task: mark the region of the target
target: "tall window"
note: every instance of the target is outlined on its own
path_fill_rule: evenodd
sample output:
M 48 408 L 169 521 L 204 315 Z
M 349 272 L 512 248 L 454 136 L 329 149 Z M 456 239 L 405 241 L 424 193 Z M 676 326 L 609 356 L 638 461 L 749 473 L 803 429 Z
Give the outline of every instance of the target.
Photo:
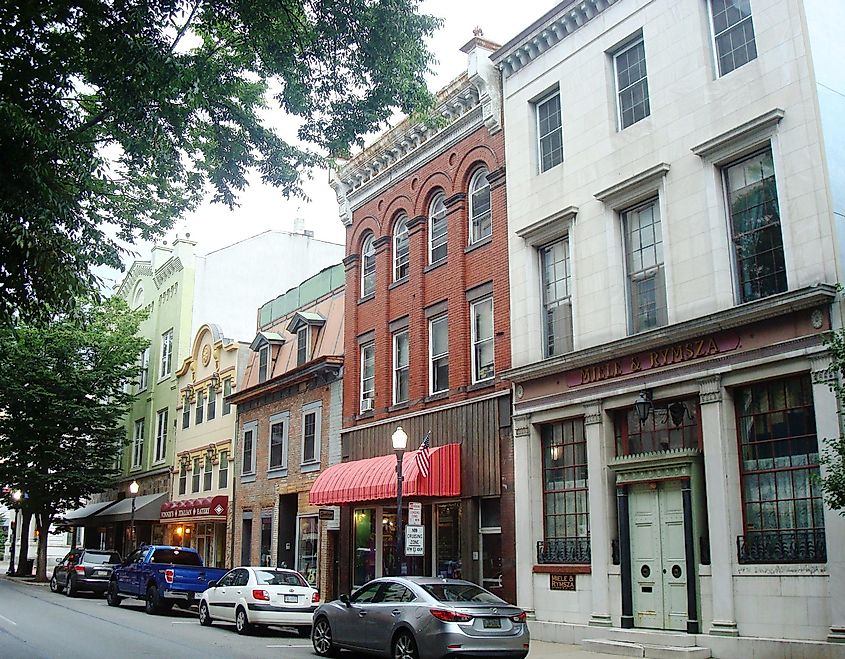
M 178 491 L 180 495 L 184 495 L 187 490 L 187 462 L 182 462 L 180 466 Z
M 297 330 L 297 365 L 304 365 L 309 359 L 309 329 L 308 325 L 304 325 Z
M 738 281 L 740 302 L 745 302 L 762 298 L 786 290 L 787 284 L 775 175 L 771 150 L 768 149 L 725 168 L 724 173 Z
M 243 451 L 242 474 L 251 474 L 255 473 L 255 436 L 258 428 L 254 425 L 252 427 L 244 429 L 243 436 Z
M 217 390 L 215 386 L 211 385 L 208 390 L 207 416 L 207 420 L 210 421 L 214 419 L 216 415 L 216 410 Z
M 735 390 L 734 397 L 737 419 L 744 514 L 744 541 L 740 546 L 740 562 L 823 562 L 825 558 L 823 503 L 819 481 L 819 455 L 810 377 L 805 376 L 764 382 Z
M 631 333 L 636 333 L 667 324 L 666 294 L 663 255 L 662 232 L 658 201 L 654 199 L 642 205 L 622 213 L 625 237 L 630 323 Z
M 182 418 L 182 428 L 185 429 L 189 428 L 190 423 L 191 407 L 191 397 L 189 393 L 185 393 L 183 401 Z
M 398 281 L 408 276 L 409 270 L 409 240 L 407 222 L 407 217 L 403 216 L 397 222 L 395 226 L 393 243 L 394 247 L 394 281 Z
M 259 350 L 259 360 L 258 379 L 259 383 L 266 381 L 268 379 L 270 346 L 268 345 L 264 345 Z
M 361 378 L 360 389 L 361 393 L 360 406 L 360 412 L 372 411 L 374 407 L 374 386 L 375 382 L 374 373 L 375 360 L 374 353 L 374 344 L 370 343 L 361 347 Z
M 449 390 L 449 384 L 448 317 L 444 315 L 429 320 L 429 335 L 430 369 L 429 377 L 431 394 Z
M 538 146 L 540 173 L 544 172 L 559 164 L 563 161 L 561 106 L 559 92 L 555 91 L 554 93 L 538 102 L 536 108 Z
M 163 378 L 170 375 L 172 370 L 173 333 L 173 328 L 162 334 L 161 353 L 159 378 Z
M 684 449 L 700 449 L 702 444 L 699 423 L 698 403 L 696 399 L 689 399 L 656 404 L 644 421 L 640 421 L 634 409 L 616 413 L 615 422 L 616 456 L 623 456 L 654 452 Z
M 621 130 L 650 115 L 649 93 L 648 88 L 644 44 L 641 38 L 618 53 L 614 57 L 614 66 L 616 75 L 618 112 Z
M 212 489 L 213 462 L 211 456 L 206 456 L 204 464 L 203 481 L 203 491 L 208 491 Z
M 710 5 L 716 54 L 720 76 L 724 75 L 755 59 L 757 55 L 756 44 L 752 18 L 750 0 L 710 0 Z
M 228 486 L 229 454 L 228 449 L 220 452 L 219 456 L 218 479 L 218 489 L 226 489 Z
M 588 473 L 583 419 L 576 419 L 541 426 L 544 505 L 544 541 L 538 546 L 538 562 L 543 563 L 590 563 L 588 488 Z
M 226 399 L 231 395 L 232 391 L 232 379 L 225 379 L 223 385 L 223 400 L 222 413 L 224 416 L 229 414 L 231 410 L 231 403 Z
M 319 462 L 320 455 L 322 403 L 317 402 L 303 406 L 303 415 L 302 426 L 303 430 L 302 443 L 302 456 L 301 461 L 303 465 L 311 463 Z
M 168 413 L 168 408 L 157 411 L 156 436 L 154 455 L 154 462 L 159 462 L 164 460 L 166 455 L 167 437 Z
M 196 397 L 195 420 L 195 424 L 199 424 L 203 423 L 204 418 L 205 400 L 205 391 L 202 389 L 198 389 Z
M 139 378 L 137 391 L 140 392 L 146 390 L 148 385 L 149 375 L 150 347 L 147 347 L 141 354 L 139 362 Z
M 571 298 L 571 265 L 569 249 L 569 239 L 565 238 L 540 249 L 544 339 L 544 357 L 550 357 L 571 351 L 573 347 L 573 332 Z
M 286 412 L 281 414 L 275 415 L 270 418 L 269 457 L 269 470 L 283 469 L 287 468 L 288 458 L 288 424 L 289 416 Z
M 493 303 L 492 297 L 471 304 L 472 336 L 472 353 L 473 383 L 493 378 L 495 373 L 494 362 Z
M 200 491 L 201 471 L 201 459 L 197 457 L 193 459 L 192 472 L 192 493 L 196 493 Z
M 135 420 L 134 429 L 132 459 L 132 467 L 134 468 L 142 466 L 145 423 L 144 419 Z
M 408 330 L 395 333 L 393 337 L 393 402 L 395 404 L 407 401 L 409 396 L 409 357 Z
M 438 192 L 432 200 L 429 210 L 429 263 L 434 263 L 446 258 L 447 254 L 448 230 L 448 225 L 444 194 Z
M 470 182 L 469 225 L 470 245 L 492 235 L 492 221 L 490 188 L 487 176 L 488 172 L 484 167 L 475 173 Z
M 363 242 L 362 246 L 361 273 L 361 297 L 367 297 L 375 292 L 376 262 L 375 248 L 373 243 L 374 241 L 371 233 Z

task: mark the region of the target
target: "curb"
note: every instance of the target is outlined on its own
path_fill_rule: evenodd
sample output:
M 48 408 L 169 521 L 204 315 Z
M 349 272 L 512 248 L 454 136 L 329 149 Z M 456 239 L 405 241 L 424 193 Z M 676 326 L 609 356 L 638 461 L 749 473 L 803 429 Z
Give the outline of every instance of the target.
M 39 582 L 35 581 L 35 577 L 30 576 L 26 577 L 21 577 L 13 576 L 2 573 L 0 575 L 0 579 L 13 583 L 16 583 L 39 587 L 49 587 L 49 581 Z

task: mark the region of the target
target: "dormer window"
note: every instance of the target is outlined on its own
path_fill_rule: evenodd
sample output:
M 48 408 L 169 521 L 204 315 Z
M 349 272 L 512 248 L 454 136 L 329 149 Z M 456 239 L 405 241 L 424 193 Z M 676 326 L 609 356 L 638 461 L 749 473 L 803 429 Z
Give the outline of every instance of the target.
M 259 384 L 264 382 L 272 376 L 271 347 L 275 345 L 279 346 L 283 344 L 284 340 L 280 334 L 273 332 L 261 331 L 255 337 L 250 346 L 251 350 L 258 353 L 257 362 L 258 373 L 257 380 Z
M 298 311 L 293 316 L 287 326 L 286 330 L 296 337 L 296 365 L 301 366 L 314 358 L 314 353 L 315 339 L 318 335 L 319 328 L 325 324 L 325 319 L 321 314 L 311 311 Z
M 269 368 L 269 345 L 263 345 L 259 350 L 259 359 L 258 382 L 261 383 L 267 380 Z
M 310 349 L 309 342 L 310 334 L 308 325 L 303 325 L 297 332 L 297 367 L 307 362 L 310 357 Z

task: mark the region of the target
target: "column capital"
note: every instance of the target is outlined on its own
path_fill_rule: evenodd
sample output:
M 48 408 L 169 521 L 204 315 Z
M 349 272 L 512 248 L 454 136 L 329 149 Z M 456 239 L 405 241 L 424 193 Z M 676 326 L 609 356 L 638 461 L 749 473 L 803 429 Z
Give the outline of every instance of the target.
M 717 375 L 698 380 L 700 404 L 717 403 L 722 402 L 722 396 L 721 377 Z
M 583 406 L 585 418 L 585 424 L 589 425 L 602 423 L 603 419 L 602 406 L 602 401 L 590 401 Z
M 811 366 L 811 379 L 813 384 L 829 384 L 835 381 L 836 377 L 836 372 L 832 364 L 832 359 L 829 353 L 825 352 L 812 355 L 809 359 Z
M 530 433 L 529 415 L 514 415 L 512 418 L 513 433 L 515 437 L 527 437 Z

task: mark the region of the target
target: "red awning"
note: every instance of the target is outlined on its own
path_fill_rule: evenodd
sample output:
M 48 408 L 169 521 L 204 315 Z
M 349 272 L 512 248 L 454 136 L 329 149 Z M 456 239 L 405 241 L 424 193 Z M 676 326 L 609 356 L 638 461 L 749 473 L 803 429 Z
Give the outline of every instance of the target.
M 163 502 L 160 509 L 160 522 L 164 523 L 186 521 L 226 521 L 227 517 L 229 501 L 227 496 L 223 495 L 212 497 Z
M 320 474 L 310 491 L 309 500 L 312 505 L 334 505 L 355 502 L 397 498 L 396 458 L 393 454 L 333 465 Z M 460 444 L 450 444 L 430 448 L 431 468 L 428 478 L 424 478 L 420 473 L 415 460 L 415 451 L 407 451 L 403 457 L 403 495 L 408 496 L 452 497 L 460 495 Z

